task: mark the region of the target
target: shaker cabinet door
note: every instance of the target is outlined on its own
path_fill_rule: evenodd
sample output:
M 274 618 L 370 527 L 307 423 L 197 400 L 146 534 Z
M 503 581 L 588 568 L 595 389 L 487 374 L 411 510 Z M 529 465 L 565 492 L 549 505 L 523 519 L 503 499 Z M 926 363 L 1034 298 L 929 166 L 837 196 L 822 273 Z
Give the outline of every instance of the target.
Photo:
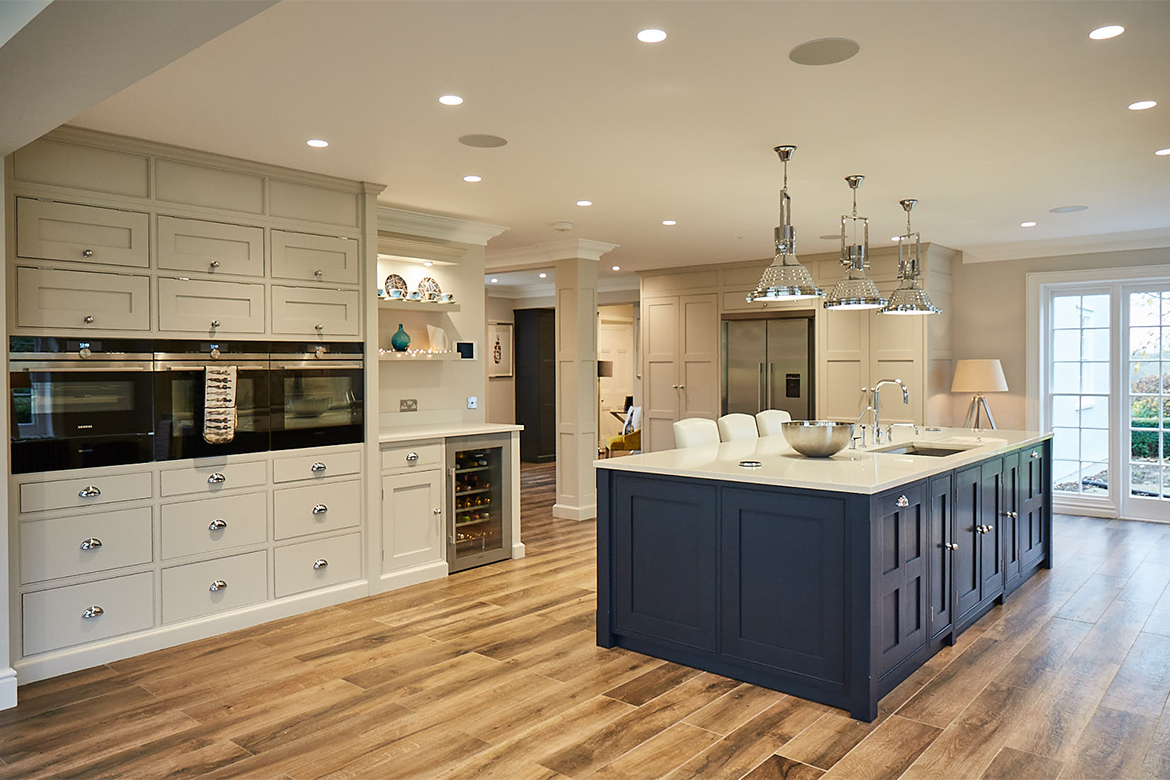
M 874 671 L 880 678 L 925 645 L 927 634 L 927 524 L 928 508 L 925 482 L 919 482 L 876 497 L 872 503 L 871 516 L 877 524 L 878 541 L 872 552 L 871 570 L 876 591 L 873 595 L 876 646 L 879 650 Z
M 16 324 L 20 327 L 95 330 L 150 330 L 150 277 L 109 273 L 17 267 Z
M 275 230 L 271 232 L 272 252 L 272 275 L 276 278 L 319 282 L 356 284 L 359 280 L 359 264 L 358 241 L 351 239 Z
M 362 323 L 360 295 L 357 291 L 275 286 L 271 287 L 272 301 L 271 325 L 273 334 L 321 336 L 327 338 L 360 335 Z
M 17 253 L 18 257 L 149 268 L 149 216 L 144 213 L 23 198 L 17 198 Z
M 1019 511 L 1020 533 L 1020 565 L 1025 569 L 1035 565 L 1043 559 L 1048 548 L 1051 520 L 1050 516 L 1051 508 L 1047 505 L 1045 487 L 1049 481 L 1045 444 L 1041 444 L 1020 450 L 1020 506 Z
M 1020 495 L 1020 463 L 1019 452 L 1003 456 L 1000 515 L 999 523 L 1002 528 L 1001 539 L 1002 543 L 1001 552 L 1004 569 L 1005 589 L 1013 589 L 1022 573 L 1020 556 L 1021 548 L 1019 501 Z
M 437 468 L 426 471 L 383 477 L 382 520 L 383 572 L 390 572 L 444 560 L 446 549 L 443 534 L 443 472 Z
M 222 275 L 264 276 L 264 245 L 262 228 L 163 216 L 158 216 L 159 249 L 158 266 L 162 269 Z
M 962 552 L 961 546 L 957 547 L 954 538 L 952 478 L 949 474 L 930 479 L 929 488 L 929 535 L 930 549 L 928 565 L 929 579 L 928 589 L 930 609 L 929 626 L 931 639 L 937 638 L 952 627 L 954 589 L 953 572 L 955 558 Z
M 996 458 L 983 463 L 981 467 L 982 500 L 981 513 L 982 533 L 981 537 L 980 574 L 981 584 L 980 601 L 985 602 L 1002 594 L 1004 590 L 1003 541 L 1004 519 L 1002 510 L 1003 486 L 1003 462 L 1001 458 Z
M 258 284 L 167 278 L 159 278 L 159 330 L 207 334 L 213 338 L 222 333 L 262 333 L 264 329 L 264 285 Z
M 980 554 L 983 536 L 979 529 L 981 525 L 981 470 L 979 465 L 955 473 L 954 498 L 954 527 L 952 539 L 958 547 L 953 556 L 953 575 L 955 599 L 955 621 L 959 620 L 980 603 L 980 587 L 981 583 Z

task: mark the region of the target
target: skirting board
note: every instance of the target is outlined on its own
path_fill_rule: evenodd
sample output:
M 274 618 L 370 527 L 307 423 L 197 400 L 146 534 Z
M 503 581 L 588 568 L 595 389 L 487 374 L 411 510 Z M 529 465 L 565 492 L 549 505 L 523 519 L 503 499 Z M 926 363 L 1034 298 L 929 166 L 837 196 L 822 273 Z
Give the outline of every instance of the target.
M 0 669 L 0 710 L 8 709 L 16 706 L 17 702 L 17 679 L 15 670 L 8 668 Z
M 258 604 L 221 614 L 152 629 L 144 632 L 113 638 L 90 645 L 64 649 L 17 661 L 14 665 L 20 683 L 25 684 L 209 637 L 369 596 L 369 584 L 364 579 L 305 594 Z
M 449 571 L 446 561 L 438 561 L 393 572 L 382 574 L 380 578 L 380 585 L 383 592 L 446 577 Z
M 512 552 L 511 559 L 519 559 L 524 557 L 526 553 L 526 546 L 521 542 L 515 542 L 512 547 Z
M 597 509 L 596 504 L 579 507 L 556 503 L 552 509 L 553 518 L 583 521 L 596 519 L 597 515 Z

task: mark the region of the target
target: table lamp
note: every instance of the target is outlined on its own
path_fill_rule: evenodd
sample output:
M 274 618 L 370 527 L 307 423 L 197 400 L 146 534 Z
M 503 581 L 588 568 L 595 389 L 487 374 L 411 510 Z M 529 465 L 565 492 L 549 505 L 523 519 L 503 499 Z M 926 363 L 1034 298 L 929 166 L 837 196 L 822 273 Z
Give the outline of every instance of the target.
M 991 392 L 1006 392 L 1008 388 L 1000 360 L 996 359 L 968 359 L 957 361 L 951 392 L 973 393 L 963 427 L 978 429 L 983 428 L 982 419 L 986 417 L 986 428 L 995 429 L 996 425 L 983 394 Z

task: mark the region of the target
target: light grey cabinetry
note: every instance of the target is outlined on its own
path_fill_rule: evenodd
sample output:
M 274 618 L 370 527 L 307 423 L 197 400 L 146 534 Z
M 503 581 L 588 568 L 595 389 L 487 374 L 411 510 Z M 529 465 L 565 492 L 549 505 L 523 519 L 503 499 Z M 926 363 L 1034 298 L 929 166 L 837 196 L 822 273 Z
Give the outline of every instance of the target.
M 355 290 L 319 289 L 275 285 L 271 287 L 272 301 L 272 316 L 271 329 L 273 334 L 319 336 L 329 338 L 357 335 L 361 329 L 361 305 L 360 294 Z
M 264 275 L 264 237 L 262 228 L 164 216 L 158 216 L 158 268 L 165 270 L 185 271 L 218 275 L 234 275 L 260 277 Z
M 173 278 L 159 278 L 159 330 L 209 334 L 232 333 L 260 334 L 264 332 L 264 301 L 265 287 L 260 284 Z
M 18 267 L 16 275 L 16 323 L 19 327 L 63 329 L 144 331 L 150 329 L 150 280 L 147 276 L 24 267 Z
M 381 453 L 382 471 L 382 505 L 381 509 L 382 571 L 381 582 L 384 590 L 445 576 L 448 572 L 444 532 L 445 484 L 443 468 L 445 447 L 443 440 L 428 440 L 383 446 Z
M 53 260 L 144 268 L 149 267 L 149 217 L 146 213 L 25 198 L 17 198 L 17 255 L 23 258 Z
M 271 235 L 272 247 L 272 274 L 274 278 L 330 283 L 356 284 L 359 280 L 359 261 L 358 242 L 352 239 L 328 236 L 273 230 Z

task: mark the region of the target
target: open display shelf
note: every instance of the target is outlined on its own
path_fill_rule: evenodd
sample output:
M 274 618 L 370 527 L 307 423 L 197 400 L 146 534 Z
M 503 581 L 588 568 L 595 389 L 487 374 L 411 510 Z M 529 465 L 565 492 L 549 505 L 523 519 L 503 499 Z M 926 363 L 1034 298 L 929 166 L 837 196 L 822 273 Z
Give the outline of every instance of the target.
M 429 302 L 394 299 L 379 298 L 378 305 L 379 309 L 402 311 L 411 311 L 431 313 L 447 313 L 460 311 L 460 304 L 456 302 L 443 303 L 439 302 Z
M 408 353 L 386 352 L 379 355 L 379 360 L 383 362 L 408 362 L 412 361 L 427 362 L 438 362 L 459 360 L 460 356 L 458 352 L 437 353 Z

